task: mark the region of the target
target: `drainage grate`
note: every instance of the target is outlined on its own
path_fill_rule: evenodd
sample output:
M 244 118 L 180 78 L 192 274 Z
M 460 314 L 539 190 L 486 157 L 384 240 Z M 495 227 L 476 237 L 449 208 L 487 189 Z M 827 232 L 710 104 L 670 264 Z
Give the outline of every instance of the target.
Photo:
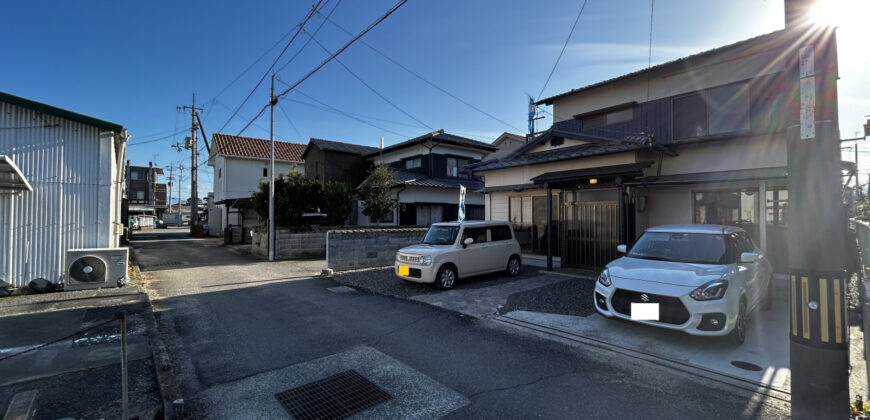
M 275 394 L 276 398 L 294 418 L 302 420 L 312 419 L 343 419 L 377 405 L 385 401 L 392 399 L 391 395 L 353 370 L 347 370 L 332 376 L 295 388 Z
M 761 371 L 762 369 L 763 368 L 759 366 L 752 363 L 741 361 L 731 361 L 730 363 L 734 366 L 741 369 L 749 371 Z

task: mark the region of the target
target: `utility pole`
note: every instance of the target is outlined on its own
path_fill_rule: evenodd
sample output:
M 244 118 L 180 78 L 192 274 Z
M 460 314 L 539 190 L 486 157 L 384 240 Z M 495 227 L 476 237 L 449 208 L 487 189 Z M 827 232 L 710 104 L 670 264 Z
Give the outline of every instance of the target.
M 787 74 L 800 97 L 800 124 L 787 128 L 789 210 L 788 231 L 790 321 L 791 419 L 836 419 L 849 418 L 848 368 L 848 325 L 846 293 L 848 278 L 846 270 L 846 228 L 841 179 L 837 102 L 837 69 L 836 36 L 833 28 L 801 24 L 790 18 L 807 12 L 812 2 L 804 0 L 786 0 L 787 29 L 795 42 Z
M 170 173 L 168 183 L 168 189 L 167 187 L 168 194 L 167 201 L 169 214 L 172 214 L 171 201 L 173 175 L 173 171 L 174 167 L 170 163 L 169 168 Z
M 274 212 L 275 190 L 275 178 L 274 174 L 275 164 L 274 125 L 274 108 L 277 103 L 277 99 L 274 94 L 274 88 L 275 74 L 273 73 L 271 78 L 270 99 L 270 163 L 269 174 L 270 178 L 269 185 L 269 231 L 268 235 L 269 241 L 269 252 L 268 257 L 270 262 L 275 260 L 275 247 L 276 243 L 275 236 L 275 221 Z
M 184 110 L 190 109 L 191 113 L 191 130 L 190 140 L 187 148 L 191 148 L 191 198 L 190 221 L 191 233 L 193 233 L 193 226 L 198 224 L 197 203 L 197 161 L 198 157 L 197 146 L 197 136 L 196 111 L 202 109 L 195 106 L 195 94 L 192 94 L 192 102 L 191 106 L 176 107 L 179 109 Z

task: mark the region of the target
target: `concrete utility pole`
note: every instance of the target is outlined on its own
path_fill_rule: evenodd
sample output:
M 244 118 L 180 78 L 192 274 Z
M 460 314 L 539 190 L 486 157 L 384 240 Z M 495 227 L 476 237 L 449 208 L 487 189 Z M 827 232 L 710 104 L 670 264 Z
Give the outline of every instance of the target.
M 846 292 L 847 286 L 845 224 L 841 177 L 837 103 L 837 64 L 835 28 L 815 26 L 800 22 L 814 1 L 808 0 L 785 0 L 787 28 L 795 41 L 788 74 L 800 97 L 800 125 L 788 127 L 788 186 L 789 194 L 788 237 L 790 308 L 790 325 L 791 411 L 793 419 L 848 419 L 849 406 L 848 377 L 848 326 Z
M 275 190 L 275 178 L 274 174 L 275 164 L 274 125 L 274 108 L 277 103 L 277 99 L 274 94 L 274 86 L 275 76 L 273 72 L 271 79 L 270 98 L 270 160 L 269 175 L 270 179 L 269 184 L 269 231 L 268 235 L 269 241 L 269 251 L 268 255 L 269 261 L 274 261 L 275 257 L 275 221 L 274 212 Z
M 170 175 L 169 173 L 168 187 L 167 189 L 168 195 L 167 199 L 168 209 L 169 214 L 172 214 L 171 197 L 172 192 L 173 170 L 174 168 L 171 163 L 169 166 Z
M 192 105 L 179 107 L 177 109 L 185 110 L 189 109 L 191 112 L 191 129 L 190 142 L 187 148 L 191 149 L 191 197 L 190 222 L 191 232 L 193 232 L 193 226 L 198 224 L 197 203 L 197 172 L 198 160 L 197 144 L 198 146 L 197 136 L 196 111 L 203 109 L 195 107 L 195 94 L 192 94 Z

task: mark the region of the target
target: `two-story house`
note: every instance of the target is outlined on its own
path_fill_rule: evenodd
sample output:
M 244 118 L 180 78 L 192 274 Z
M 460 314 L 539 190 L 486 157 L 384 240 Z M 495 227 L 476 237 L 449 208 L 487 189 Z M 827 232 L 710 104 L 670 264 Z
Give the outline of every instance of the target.
M 674 223 L 709 223 L 742 226 L 770 256 L 777 272 L 787 269 L 786 231 L 788 218 L 787 159 L 787 128 L 799 125 L 799 78 L 797 68 L 800 47 L 814 45 L 817 63 L 836 75 L 836 45 L 833 31 L 819 31 L 815 37 L 806 37 L 806 32 L 784 29 L 583 87 L 538 101 L 543 105 L 553 105 L 554 125 L 509 155 L 472 165 L 473 173 L 485 176 L 486 218 L 511 221 L 515 225 L 525 252 L 546 256 L 548 250 L 558 265 L 589 268 L 600 267 L 617 257 L 616 244 L 630 243 L 648 227 Z M 836 93 L 817 99 L 836 109 Z M 835 111 L 833 125 L 838 126 Z
M 466 187 L 466 220 L 484 220 L 484 195 L 478 191 L 483 187 L 482 178 L 468 174 L 465 168 L 468 164 L 477 162 L 498 148 L 490 144 L 446 133 L 439 130 L 369 153 L 363 157 L 374 163 L 383 162 L 396 174 L 396 184 L 392 190 L 394 198 L 398 204 L 394 212 L 381 224 L 392 225 L 423 225 L 457 219 L 460 185 Z M 359 205 L 357 221 L 361 225 L 373 225 L 369 217 L 361 214 L 363 206 Z
M 270 140 L 215 133 L 212 137 L 212 145 L 208 165 L 213 167 L 213 183 L 214 205 L 210 207 L 208 218 L 209 236 L 220 236 L 227 225 L 242 226 L 246 229 L 260 225 L 259 217 L 250 206 L 253 193 L 259 190 L 260 182 L 269 182 L 270 150 Z M 304 174 L 305 168 L 302 154 L 306 148 L 305 144 L 285 142 L 275 140 L 275 176 L 287 175 L 294 171 Z
M 374 147 L 336 141 L 311 138 L 301 157 L 305 162 L 305 177 L 319 180 L 322 185 L 331 181 L 344 182 L 356 186 L 360 180 L 365 178 L 372 163 L 363 157 L 380 150 Z
M 127 183 L 126 187 L 127 197 L 127 211 L 129 215 L 152 215 L 159 218 L 167 207 L 167 187 L 165 183 L 159 183 L 159 176 L 164 174 L 163 169 L 158 167 L 154 167 L 152 162 L 149 162 L 149 166 L 131 166 L 127 161 Z

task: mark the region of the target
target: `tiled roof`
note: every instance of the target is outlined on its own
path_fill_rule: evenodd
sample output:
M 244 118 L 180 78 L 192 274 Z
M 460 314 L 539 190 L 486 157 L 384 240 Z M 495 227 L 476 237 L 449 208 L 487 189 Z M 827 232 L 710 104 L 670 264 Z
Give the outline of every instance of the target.
M 777 38 L 788 32 L 787 28 L 766 34 L 760 35 L 755 37 L 688 56 L 643 69 L 620 76 L 602 81 L 578 88 L 537 101 L 535 105 L 548 104 L 552 104 L 555 99 L 581 92 L 616 82 L 644 75 L 661 69 L 684 65 L 691 65 L 692 61 L 708 57 L 715 54 L 723 53 L 729 50 L 734 49 L 756 43 L 762 44 L 766 42 L 774 41 L 776 44 Z M 782 42 L 790 42 L 783 38 Z M 793 36 L 797 32 L 792 32 Z
M 483 188 L 483 182 L 471 179 L 447 178 L 432 178 L 422 173 L 393 168 L 388 169 L 396 175 L 394 187 L 403 185 L 422 187 L 437 188 L 458 189 L 460 185 L 465 186 L 468 191 L 476 191 Z M 359 188 L 366 184 L 364 180 L 358 187 Z
M 315 145 L 322 150 L 359 155 L 364 155 L 378 151 L 379 149 L 375 147 L 329 140 L 315 138 L 311 138 L 308 146 L 303 154 L 303 158 L 307 153 L 308 149 L 311 145 Z
M 430 138 L 443 143 L 469 147 L 480 149 L 488 152 L 492 152 L 499 149 L 491 144 L 474 140 L 467 138 L 446 133 L 442 130 L 425 134 L 403 142 L 392 145 L 383 149 L 382 152 L 385 153 L 411 146 L 419 144 L 423 140 Z M 373 156 L 382 150 L 376 150 L 364 156 L 367 158 Z
M 466 166 L 476 172 L 495 169 L 501 169 L 519 166 L 539 164 L 572 159 L 623 152 L 648 148 L 648 146 L 643 144 L 617 142 L 597 144 L 593 143 L 563 148 L 558 148 L 541 152 L 532 153 L 499 160 L 490 160 Z
M 213 154 L 248 157 L 262 159 L 270 159 L 270 140 L 215 133 L 212 138 L 213 150 Z M 307 146 L 304 144 L 284 142 L 275 140 L 275 157 L 277 160 L 303 162 L 302 154 Z

